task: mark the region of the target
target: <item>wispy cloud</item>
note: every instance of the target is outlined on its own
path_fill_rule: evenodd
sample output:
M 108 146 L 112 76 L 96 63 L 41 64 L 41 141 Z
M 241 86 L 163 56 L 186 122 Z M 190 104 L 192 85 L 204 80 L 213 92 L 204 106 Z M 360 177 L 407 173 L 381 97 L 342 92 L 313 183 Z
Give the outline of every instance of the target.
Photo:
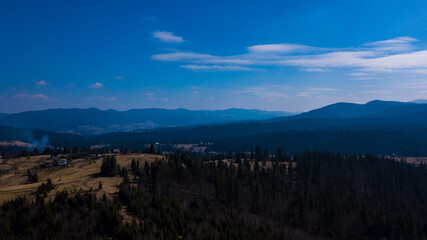
M 365 46 L 372 47 L 373 47 L 374 50 L 379 51 L 398 52 L 402 52 L 409 51 L 413 49 L 412 43 L 418 41 L 417 39 L 409 37 L 398 37 L 396 38 L 382 41 L 378 41 L 369 43 L 366 43 Z
M 327 92 L 339 91 L 340 90 L 335 88 L 317 87 L 297 87 L 299 88 L 294 87 L 279 85 L 264 85 L 260 86 L 253 86 L 235 89 L 227 90 L 228 92 L 236 94 L 248 94 L 256 96 L 262 99 L 269 99 L 273 100 L 283 99 L 294 97 L 299 97 L 318 96 Z
M 152 55 L 152 59 L 160 61 L 167 61 L 188 62 L 201 62 L 205 61 L 209 63 L 210 63 L 216 59 L 220 61 L 221 57 L 216 57 L 208 54 L 204 54 L 189 52 L 171 52 L 173 53 L 158 54 Z
M 99 96 L 95 96 L 97 97 L 93 97 L 87 98 L 87 100 L 91 100 L 104 101 L 114 101 L 117 99 L 114 97 L 109 97 Z
M 260 54 L 268 53 L 285 54 L 302 52 L 315 51 L 321 50 L 321 48 L 316 48 L 314 47 L 297 44 L 260 44 L 262 45 L 257 45 L 251 46 L 247 48 L 249 52 L 254 53 L 262 53 Z
M 179 67 L 184 68 L 193 71 L 258 71 L 259 69 L 241 66 L 232 66 L 212 65 L 195 65 L 189 64 L 191 65 L 182 65 Z
M 153 38 L 155 38 L 163 42 L 168 43 L 181 43 L 184 41 L 182 37 L 174 35 L 174 33 L 165 31 L 157 31 L 153 32 Z
M 378 77 L 356 77 L 352 78 L 352 80 L 376 80 L 381 78 Z
M 144 94 L 150 101 L 157 101 L 168 102 L 169 100 L 168 98 L 164 97 L 155 97 L 156 94 L 151 92 L 148 92 Z
M 362 72 L 353 72 L 348 74 L 349 76 L 358 77 L 362 77 L 370 75 L 368 74 L 370 73 Z
M 307 89 L 310 91 L 323 92 L 337 91 L 340 89 L 333 88 L 317 87 L 312 87 Z
M 145 94 L 148 98 L 150 100 L 154 100 L 154 95 L 156 94 L 149 92 L 151 93 L 145 93 Z
M 46 86 L 47 84 L 48 83 L 44 80 L 42 80 L 35 83 L 35 84 L 39 86 Z
M 397 87 L 407 89 L 427 89 L 427 81 L 425 80 L 412 80 L 414 81 L 409 81 L 402 83 L 397 84 Z
M 307 69 L 302 69 L 302 71 L 311 72 L 329 72 L 332 70 L 325 68 L 305 68 Z
M 264 86 L 254 86 L 242 88 L 234 90 L 230 90 L 233 92 L 243 94 L 250 94 L 265 99 L 284 98 L 289 97 L 293 90 L 294 89 L 286 86 L 274 85 L 266 85 Z
M 391 94 L 391 92 L 386 90 L 368 90 L 366 91 L 361 91 L 358 93 L 365 94 Z
M 124 77 L 122 76 L 116 76 L 113 78 L 118 79 L 124 79 Z
M 41 100 L 46 100 L 50 99 L 46 96 L 42 94 L 29 95 L 22 93 L 18 94 L 13 95 L 14 98 L 19 99 L 24 99 Z
M 188 63 L 180 67 L 192 70 L 229 71 L 245 71 L 262 68 L 268 66 L 293 66 L 302 71 L 315 72 L 327 72 L 340 69 L 345 69 L 357 73 L 404 73 L 427 74 L 427 49 L 417 49 L 415 44 L 418 40 L 414 38 L 404 36 L 382 41 L 366 43 L 360 46 L 344 48 L 322 48 L 296 44 L 290 44 L 286 43 L 278 44 L 264 44 L 251 46 L 247 48 L 247 52 L 239 55 L 222 56 L 218 56 L 210 54 L 182 51 L 176 51 L 152 55 L 152 60 L 171 62 Z
M 103 87 L 104 85 L 102 83 L 98 82 L 95 83 L 89 86 L 89 88 L 94 88 L 94 89 Z

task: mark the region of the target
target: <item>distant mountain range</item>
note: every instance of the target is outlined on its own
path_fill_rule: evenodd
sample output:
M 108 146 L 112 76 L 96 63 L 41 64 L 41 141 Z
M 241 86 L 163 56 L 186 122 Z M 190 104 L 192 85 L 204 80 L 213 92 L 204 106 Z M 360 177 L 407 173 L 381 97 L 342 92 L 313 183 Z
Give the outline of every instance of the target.
M 161 127 L 184 126 L 207 124 L 214 124 L 253 120 L 261 120 L 284 116 L 292 115 L 292 113 L 255 110 L 238 109 L 216 110 L 196 110 L 176 109 L 172 110 L 166 109 L 134 109 L 126 111 L 106 110 L 100 110 L 93 107 L 88 109 L 52 109 L 40 111 L 30 111 L 8 115 L 4 114 L 0 115 L 0 125 L 7 126 L 25 128 L 32 128 L 50 131 L 63 132 L 87 135 L 100 134 L 109 132 L 130 131 L 144 129 L 151 129 Z
M 337 103 L 297 115 L 284 117 L 276 115 L 287 113 L 275 113 L 252 110 L 233 109 L 220 111 L 200 111 L 152 109 L 148 110 L 131 110 L 127 112 L 105 111 L 94 109 L 84 109 L 50 110 L 9 115 L 0 119 L 0 142 L 15 140 L 36 144 L 45 136 L 49 136 L 49 144 L 56 146 L 103 146 L 118 147 L 122 145 L 126 147 L 140 149 L 146 144 L 157 142 L 161 144 L 168 144 L 210 142 L 209 151 L 246 151 L 258 145 L 270 148 L 281 147 L 289 151 L 320 150 L 386 154 L 399 153 L 413 155 L 427 155 L 427 104 L 418 104 L 411 102 L 400 102 L 375 100 L 365 104 Z M 64 129 L 76 129 L 82 132 L 83 126 L 98 126 L 106 134 L 79 136 L 75 134 L 63 134 Z M 120 132 L 107 132 L 115 129 L 123 129 L 128 128 Z M 116 127 L 111 127 L 112 123 L 123 124 Z M 144 117 L 139 116 L 140 111 L 145 111 Z M 20 127 L 14 129 L 10 125 Z M 141 125 L 131 125 L 137 122 Z M 151 120 L 153 124 L 147 124 Z M 28 128 L 44 129 L 37 130 Z
M 422 104 L 426 104 L 427 103 L 427 99 L 415 99 L 417 100 L 413 100 L 412 103 Z
M 336 103 L 295 116 L 295 119 L 308 118 L 359 118 L 381 113 L 383 111 L 393 108 L 401 106 L 410 106 L 417 105 L 413 103 L 390 101 L 385 101 L 375 100 L 365 104 L 345 103 Z
M 104 136 L 108 136 L 108 139 L 131 139 L 145 141 L 170 142 L 174 143 L 183 142 L 211 141 L 215 139 L 240 136 L 251 136 L 261 134 L 280 133 L 294 131 L 344 130 L 356 131 L 363 130 L 398 129 L 427 129 L 427 104 L 421 104 L 380 101 L 376 100 L 365 104 L 339 103 L 328 106 L 294 116 L 282 117 L 260 121 L 253 121 L 224 124 L 196 126 L 164 128 L 154 129 L 149 131 L 126 133 L 112 133 L 94 137 L 102 141 Z

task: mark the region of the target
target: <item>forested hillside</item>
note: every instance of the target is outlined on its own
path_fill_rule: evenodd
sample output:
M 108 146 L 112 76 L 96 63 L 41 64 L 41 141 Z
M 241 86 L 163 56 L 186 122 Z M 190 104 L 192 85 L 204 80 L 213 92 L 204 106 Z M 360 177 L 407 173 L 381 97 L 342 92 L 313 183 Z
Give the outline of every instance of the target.
M 0 209 L 0 238 L 24 238 L 32 236 L 48 237 L 52 239 L 60 239 L 67 235 L 82 239 L 101 238 L 105 237 L 135 239 L 341 239 L 427 239 L 426 199 L 427 168 L 423 164 L 416 166 L 386 158 L 348 154 L 342 155 L 325 152 L 306 152 L 292 156 L 285 154 L 279 149 L 273 158 L 267 150 L 258 147 L 252 154 L 234 153 L 201 158 L 180 153 L 168 155 L 167 159 L 144 164 L 134 161 L 128 169 L 123 168 L 120 172 L 123 178 L 116 201 L 95 199 L 89 194 L 72 196 L 65 193 L 58 194 L 53 202 L 45 202 L 42 198 L 31 204 L 22 199 L 4 203 Z M 131 223 L 123 224 L 117 212 L 123 206 L 137 218 Z M 66 219 L 81 219 L 69 225 Z M 64 216 L 64 222 L 53 216 Z M 92 224 L 85 224 L 89 219 Z

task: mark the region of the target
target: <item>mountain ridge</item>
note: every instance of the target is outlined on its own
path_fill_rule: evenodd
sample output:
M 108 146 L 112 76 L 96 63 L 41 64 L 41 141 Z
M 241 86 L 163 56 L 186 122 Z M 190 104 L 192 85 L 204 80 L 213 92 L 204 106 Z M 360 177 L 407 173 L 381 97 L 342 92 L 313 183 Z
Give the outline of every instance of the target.
M 287 116 L 292 113 L 267 111 L 255 109 L 248 110 L 244 109 L 208 110 L 166 109 L 157 108 L 137 109 L 132 109 L 124 111 L 120 111 L 111 109 L 105 110 L 94 108 L 83 109 L 75 108 L 68 109 L 58 108 L 38 111 L 29 111 L 13 114 L 9 114 L 0 118 L 0 125 L 14 127 L 33 128 L 50 131 L 66 132 L 91 135 L 117 131 L 128 131 L 140 129 L 149 129 L 159 127 L 186 126 L 204 124 L 222 123 L 239 121 L 256 120 L 260 120 L 282 116 Z
M 275 119 L 272 119 L 272 121 L 281 121 L 286 119 L 321 118 L 338 118 L 347 119 L 363 117 L 367 117 L 376 113 L 384 111 L 392 107 L 401 106 L 405 106 L 420 105 L 413 103 L 409 102 L 387 101 L 378 100 L 374 100 L 363 104 L 343 102 L 339 102 L 315 109 L 296 115 L 284 117 L 279 117 Z

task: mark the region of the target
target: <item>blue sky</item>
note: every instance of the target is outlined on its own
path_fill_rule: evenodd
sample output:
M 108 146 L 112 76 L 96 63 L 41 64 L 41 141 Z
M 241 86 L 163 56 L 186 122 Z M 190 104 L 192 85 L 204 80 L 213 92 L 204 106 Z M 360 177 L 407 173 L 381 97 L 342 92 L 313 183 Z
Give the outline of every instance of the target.
M 3 1 L 0 10 L 0 112 L 8 113 L 49 108 L 94 107 L 120 110 L 151 107 L 201 109 L 252 108 L 288 111 L 304 111 L 341 101 L 362 103 L 375 99 L 407 101 L 427 97 L 427 1 L 232 1 L 110 1 L 17 1 Z

